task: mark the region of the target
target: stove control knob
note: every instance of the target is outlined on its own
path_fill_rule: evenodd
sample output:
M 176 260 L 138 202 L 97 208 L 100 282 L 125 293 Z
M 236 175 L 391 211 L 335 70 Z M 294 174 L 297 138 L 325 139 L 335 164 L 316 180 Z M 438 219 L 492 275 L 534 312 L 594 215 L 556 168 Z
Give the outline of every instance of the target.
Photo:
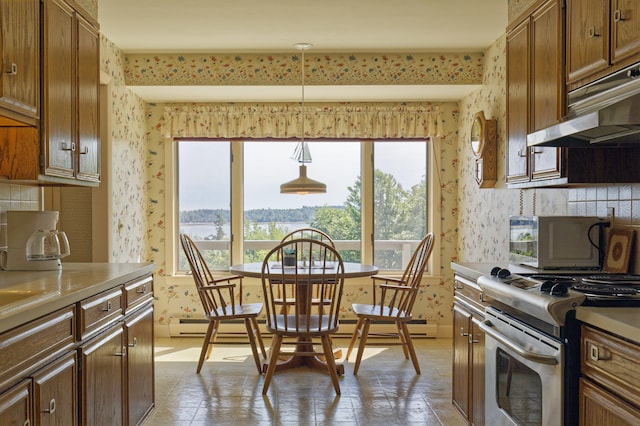
M 568 286 L 564 284 L 560 283 L 554 284 L 550 291 L 550 294 L 554 296 L 564 296 L 568 294 Z
M 549 293 L 554 285 L 557 284 L 552 280 L 547 280 L 543 282 L 542 282 L 540 286 L 540 292 Z
M 502 268 L 495 266 L 497 267 L 492 268 L 491 273 L 491 275 L 499 278 L 502 279 L 509 277 L 512 273 L 507 269 Z

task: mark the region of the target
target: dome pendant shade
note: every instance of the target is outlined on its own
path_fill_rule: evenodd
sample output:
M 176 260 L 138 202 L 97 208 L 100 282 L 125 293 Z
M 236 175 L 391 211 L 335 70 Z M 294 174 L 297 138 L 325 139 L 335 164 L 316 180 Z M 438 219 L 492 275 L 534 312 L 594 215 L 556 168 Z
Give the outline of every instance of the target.
M 313 194 L 326 193 L 326 185 L 322 183 L 307 177 L 306 168 L 305 164 L 300 164 L 299 169 L 299 177 L 295 179 L 280 185 L 280 192 L 284 194 L 297 194 L 301 195 L 308 194 Z

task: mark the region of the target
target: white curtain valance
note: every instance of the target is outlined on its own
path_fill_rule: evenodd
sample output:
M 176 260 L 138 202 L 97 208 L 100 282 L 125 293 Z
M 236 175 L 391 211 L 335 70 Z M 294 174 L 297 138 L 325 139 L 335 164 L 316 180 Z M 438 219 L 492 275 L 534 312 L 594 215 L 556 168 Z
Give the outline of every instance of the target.
M 438 107 L 431 104 L 378 104 L 374 105 L 360 104 L 307 104 L 305 106 L 305 138 L 356 138 L 360 139 L 427 138 L 435 136 L 442 136 L 442 121 Z M 300 105 L 284 104 L 252 104 L 214 105 L 197 105 L 169 106 L 165 109 L 162 126 L 163 138 L 178 138 L 300 138 L 302 129 L 301 110 Z

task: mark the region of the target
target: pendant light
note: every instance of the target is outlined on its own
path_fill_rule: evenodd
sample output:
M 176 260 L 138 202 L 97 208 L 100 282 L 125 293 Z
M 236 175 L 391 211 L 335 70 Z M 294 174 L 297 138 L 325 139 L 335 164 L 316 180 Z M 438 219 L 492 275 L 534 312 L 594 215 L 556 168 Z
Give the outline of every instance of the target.
M 305 134 L 305 107 L 304 84 L 304 69 L 305 63 L 304 56 L 304 52 L 313 46 L 308 43 L 298 43 L 293 46 L 302 52 L 301 59 L 302 104 L 301 103 L 302 131 L 302 135 L 301 140 L 296 147 L 292 158 L 300 164 L 299 169 L 299 177 L 295 179 L 280 185 L 280 192 L 284 194 L 311 194 L 326 193 L 326 185 L 320 182 L 307 177 L 306 163 L 311 163 L 312 161 L 308 146 L 304 140 Z

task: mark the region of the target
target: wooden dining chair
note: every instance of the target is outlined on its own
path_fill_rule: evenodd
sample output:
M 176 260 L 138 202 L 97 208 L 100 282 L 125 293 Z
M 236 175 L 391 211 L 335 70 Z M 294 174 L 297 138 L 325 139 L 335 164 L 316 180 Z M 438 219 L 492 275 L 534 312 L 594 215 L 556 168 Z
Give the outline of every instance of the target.
M 214 278 L 198 248 L 190 237 L 184 234 L 180 234 L 181 243 L 189 264 L 204 311 L 204 315 L 209 323 L 205 336 L 196 372 L 200 373 L 204 361 L 210 357 L 211 351 L 217 336 L 221 321 L 242 319 L 244 321 L 256 366 L 261 375 L 263 368 L 262 360 L 259 355 L 257 345 L 259 345 L 263 357 L 266 358 L 266 352 L 258 326 L 257 317 L 263 310 L 263 303 L 254 303 L 246 304 L 242 303 L 242 277 L 238 275 L 231 275 L 218 278 Z
M 283 356 L 301 358 L 305 360 L 317 360 L 313 345 L 319 339 L 323 349 L 322 355 L 336 393 L 340 394 L 337 370 L 330 337 L 337 332 L 339 324 L 339 313 L 344 281 L 344 265 L 341 257 L 334 247 L 325 242 L 313 239 L 296 239 L 281 243 L 269 252 L 263 262 L 261 271 L 266 313 L 266 329 L 273 334 L 273 339 L 262 393 L 266 394 L 279 360 Z M 281 260 L 286 249 L 294 249 L 297 257 L 296 266 L 286 268 Z M 284 313 L 277 301 L 280 297 L 287 298 L 292 297 L 295 303 Z M 318 296 L 327 303 L 313 304 L 314 295 Z M 293 350 L 282 350 L 284 346 L 294 346 Z M 311 263 L 308 259 L 315 259 Z
M 318 229 L 311 227 L 305 227 L 290 232 L 283 237 L 282 236 L 281 242 L 292 241 L 290 240 L 305 238 L 312 239 L 324 242 L 335 248 L 334 242 L 328 234 Z M 291 289 L 289 289 L 287 298 L 283 298 L 281 294 L 276 298 L 276 304 L 281 305 L 283 313 L 296 302 Z M 315 294 L 312 300 L 312 304 L 316 305 L 322 302 L 319 296 L 320 295 Z M 323 303 L 328 303 L 325 300 Z
M 434 238 L 433 234 L 429 232 L 419 244 L 412 256 L 401 278 L 382 276 L 372 276 L 372 295 L 373 299 L 371 304 L 353 304 L 352 308 L 357 318 L 357 324 L 349 344 L 346 356 L 348 360 L 356 341 L 360 338 L 354 369 L 354 376 L 358 372 L 364 349 L 366 345 L 375 346 L 402 345 L 406 360 L 410 357 L 417 374 L 420 374 L 420 368 L 407 325 L 412 318 L 412 309 L 421 284 L 421 280 L 433 247 Z M 369 333 L 371 322 L 395 322 L 397 333 Z M 397 341 L 389 342 L 368 342 L 368 336 L 389 337 L 397 339 Z

